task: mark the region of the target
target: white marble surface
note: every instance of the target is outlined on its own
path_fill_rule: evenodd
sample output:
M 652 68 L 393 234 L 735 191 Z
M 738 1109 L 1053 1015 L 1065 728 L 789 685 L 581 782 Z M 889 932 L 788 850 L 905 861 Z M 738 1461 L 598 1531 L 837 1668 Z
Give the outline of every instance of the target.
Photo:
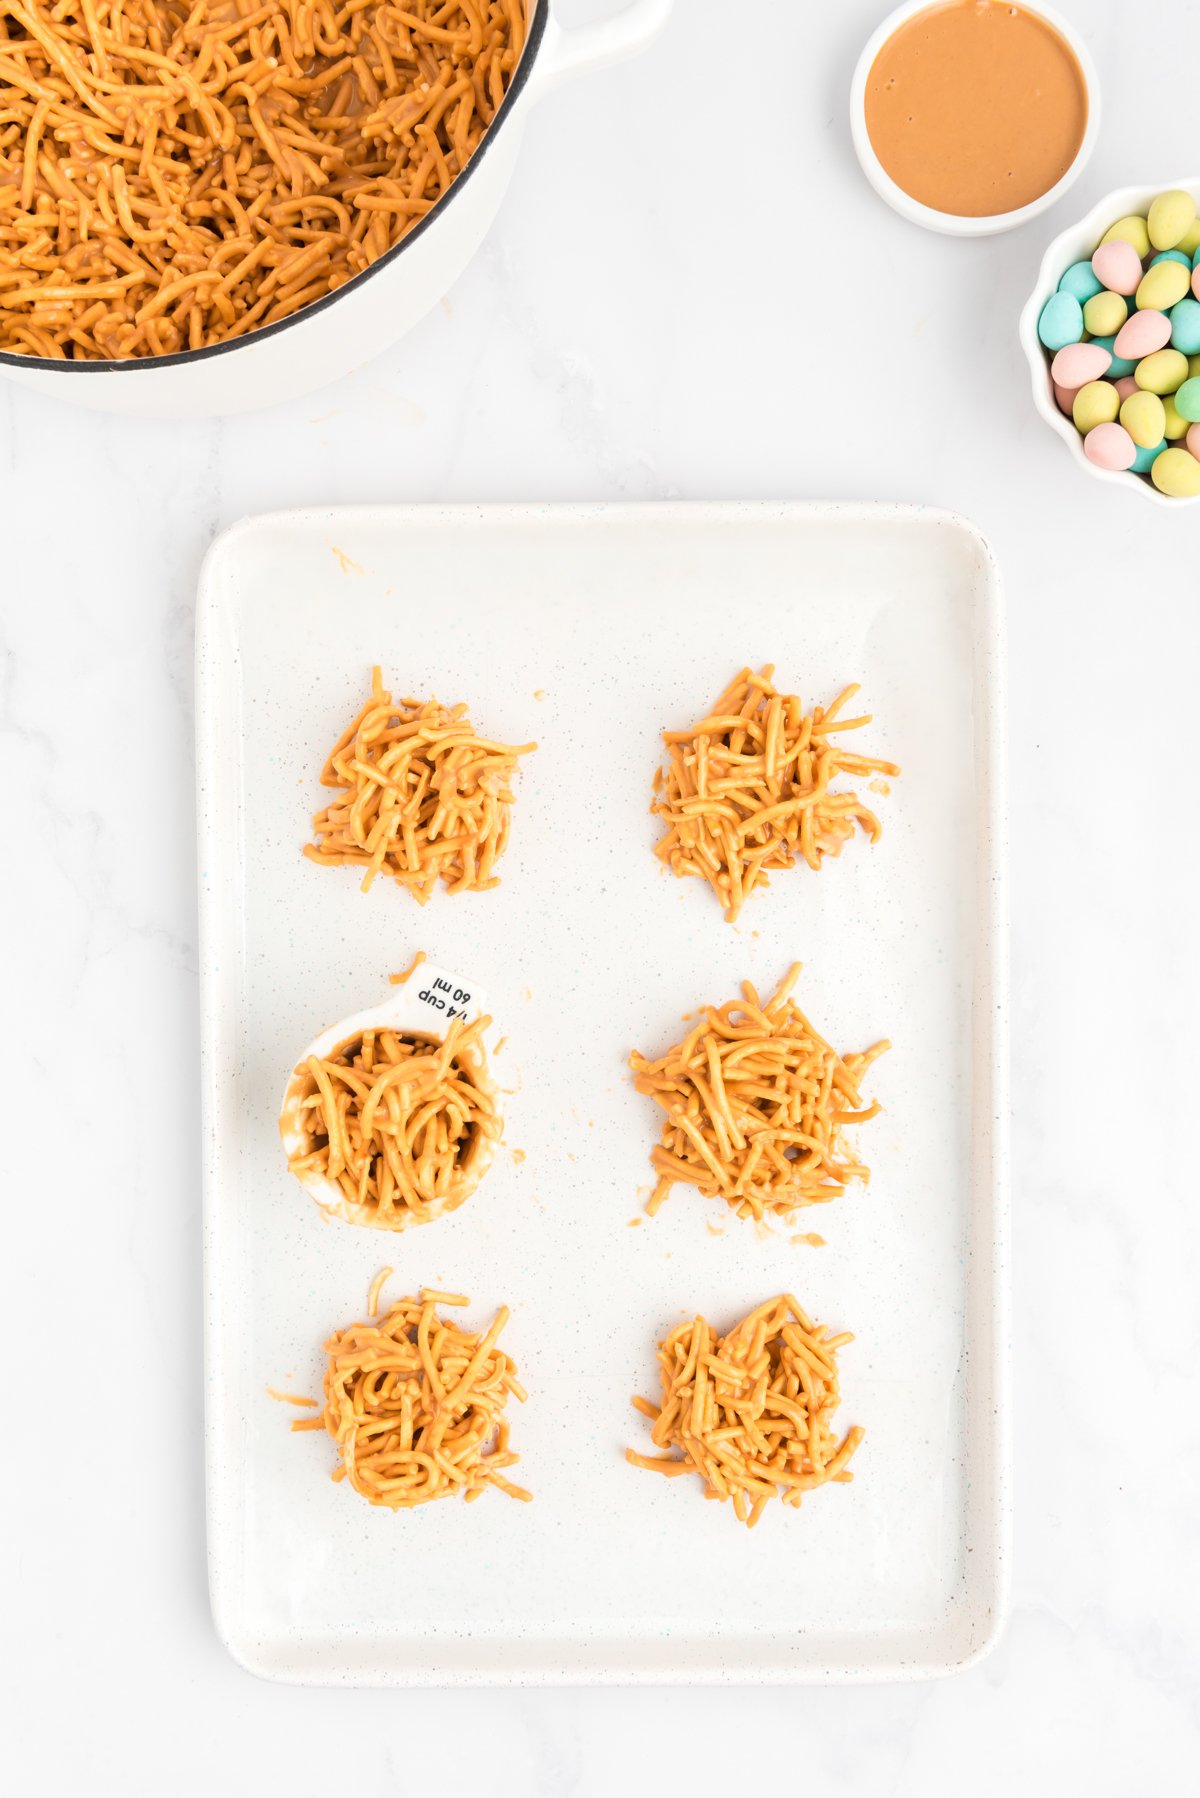
M 924 237 L 882 208 L 853 165 L 843 113 L 849 71 L 880 0 L 827 7 L 761 0 L 744 44 L 722 0 L 679 0 L 669 35 L 648 58 L 554 97 L 535 118 L 509 200 L 481 256 L 438 313 L 379 364 L 305 404 L 239 422 L 147 427 L 78 414 L 0 385 L 3 650 L 0 732 L 8 810 L 2 885 L 7 1247 L 0 1270 L 9 1340 L 5 1619 L 13 1716 L 0 1740 L 0 1768 L 20 1793 L 334 1793 L 354 1767 L 377 1791 L 404 1792 L 452 1763 L 502 1793 L 603 1798 L 615 1790 L 733 1789 L 753 1743 L 759 1780 L 857 1796 L 1066 1791 L 1101 1797 L 1193 1789 L 1200 1763 L 1196 1183 L 1187 1159 L 1197 1062 L 1193 722 L 1197 688 L 1197 511 L 1171 516 L 1083 477 L 1031 409 L 1015 318 L 1046 239 L 1112 185 L 1177 176 L 1196 155 L 1191 116 L 1131 52 L 1119 6 L 1071 0 L 1106 83 L 1102 144 L 1074 199 L 1019 235 L 970 245 Z M 937 1685 L 822 1691 L 413 1694 L 312 1692 L 259 1685 L 226 1659 L 208 1624 L 203 1543 L 191 632 L 196 566 L 214 531 L 243 513 L 305 501 L 610 497 L 876 497 L 927 501 L 964 511 L 992 537 L 1010 597 L 1014 1078 L 1016 1548 L 1013 1620 L 993 1657 L 966 1676 Z M 1181 0 L 1144 0 L 1139 38 L 1169 33 L 1178 64 L 1200 52 L 1200 9 Z

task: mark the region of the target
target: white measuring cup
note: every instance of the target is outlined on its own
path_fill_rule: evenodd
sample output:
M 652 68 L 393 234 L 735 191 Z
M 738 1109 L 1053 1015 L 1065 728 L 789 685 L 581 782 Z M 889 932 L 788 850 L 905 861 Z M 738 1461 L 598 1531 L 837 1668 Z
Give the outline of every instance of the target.
M 332 1024 L 306 1047 L 289 1076 L 279 1117 L 280 1138 L 289 1163 L 310 1151 L 311 1135 L 305 1127 L 302 1102 L 311 1091 L 308 1061 L 334 1059 L 343 1048 L 369 1031 L 384 1030 L 436 1044 L 442 1043 L 456 1017 L 467 1023 L 485 1011 L 484 993 L 476 985 L 427 962 L 415 968 L 405 983 L 392 988 L 381 1003 Z M 476 1125 L 459 1165 L 459 1178 L 451 1192 L 427 1205 L 419 1218 L 408 1212 L 381 1217 L 349 1200 L 338 1183 L 312 1168 L 295 1172 L 295 1177 L 325 1212 L 368 1227 L 398 1230 L 412 1223 L 431 1221 L 457 1208 L 475 1190 L 492 1163 L 504 1124 L 497 1106 L 497 1090 L 483 1048 L 469 1043 L 460 1054 L 474 1082 L 496 1109 Z

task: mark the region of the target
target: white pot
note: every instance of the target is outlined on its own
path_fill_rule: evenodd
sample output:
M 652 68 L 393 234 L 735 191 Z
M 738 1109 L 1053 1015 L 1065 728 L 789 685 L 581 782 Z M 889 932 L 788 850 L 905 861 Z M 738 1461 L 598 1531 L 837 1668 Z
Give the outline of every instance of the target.
M 166 357 L 118 362 L 57 361 L 0 351 L 0 374 L 23 386 L 97 411 L 157 418 L 219 416 L 263 408 L 316 389 L 363 365 L 411 329 L 452 286 L 480 245 L 499 208 L 516 161 L 530 107 L 568 77 L 618 61 L 648 45 L 667 22 L 673 0 L 631 0 L 611 18 L 569 31 L 558 24 L 551 0 L 534 0 L 528 41 L 507 97 L 466 170 L 425 218 L 389 253 L 337 292 L 243 339 Z

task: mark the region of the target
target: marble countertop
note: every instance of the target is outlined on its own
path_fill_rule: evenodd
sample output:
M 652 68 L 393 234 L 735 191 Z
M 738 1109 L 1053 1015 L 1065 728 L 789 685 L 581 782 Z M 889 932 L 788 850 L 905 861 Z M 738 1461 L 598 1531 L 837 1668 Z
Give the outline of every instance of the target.
M 1033 410 L 1014 326 L 1047 239 L 1115 185 L 1179 177 L 1195 146 L 1188 109 L 1152 80 L 1113 0 L 1068 0 L 1102 73 L 1106 117 L 1094 163 L 1058 210 L 1012 236 L 969 244 L 922 235 L 877 201 L 853 163 L 844 108 L 851 67 L 882 0 L 824 8 L 763 0 L 744 42 L 722 0 L 679 0 L 667 36 L 647 57 L 554 96 L 536 113 L 504 211 L 471 269 L 423 327 L 359 375 L 292 407 L 232 421 L 158 426 L 84 415 L 0 383 L 0 518 L 3 528 L 0 742 L 10 812 L 2 887 L 9 1234 L 0 1280 L 21 1372 L 8 1394 L 9 1456 L 3 1499 L 11 1716 L 0 1757 L 19 1793 L 328 1793 L 346 1786 L 348 1748 L 377 1791 L 417 1789 L 453 1760 L 503 1796 L 734 1789 L 753 1746 L 757 1784 L 899 1798 L 1065 1791 L 1100 1797 L 1191 1789 L 1200 1766 L 1200 1417 L 1196 1372 L 1200 1232 L 1187 1162 L 1199 998 L 1190 727 L 1200 658 L 1195 509 L 1172 514 L 1084 476 Z M 240 515 L 287 505 L 405 499 L 892 498 L 960 510 L 989 535 L 1007 581 L 1010 639 L 1016 1514 L 1012 1621 L 990 1659 L 941 1684 L 789 1691 L 316 1692 L 258 1684 L 224 1656 L 207 1615 L 203 1518 L 196 935 L 191 656 L 196 569 L 215 532 Z M 1178 64 L 1200 50 L 1200 7 L 1145 0 L 1137 38 L 1170 41 Z

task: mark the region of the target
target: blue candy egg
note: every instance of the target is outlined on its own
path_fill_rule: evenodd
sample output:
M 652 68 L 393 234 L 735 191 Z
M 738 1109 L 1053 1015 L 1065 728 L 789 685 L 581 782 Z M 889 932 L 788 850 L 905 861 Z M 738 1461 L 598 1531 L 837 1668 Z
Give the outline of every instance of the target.
M 1126 376 L 1133 375 L 1137 366 L 1137 361 L 1118 356 L 1114 352 L 1115 335 L 1096 337 L 1092 341 L 1108 351 L 1113 358 L 1104 378 L 1109 381 L 1115 381 Z
M 1193 298 L 1186 298 L 1176 303 L 1168 315 L 1171 322 L 1171 345 L 1186 355 L 1190 356 L 1200 352 L 1200 301 Z
M 1055 352 L 1082 339 L 1084 328 L 1082 308 L 1078 299 L 1072 294 L 1057 290 L 1043 306 L 1038 322 L 1038 336 L 1048 350 Z
M 1078 301 L 1081 307 L 1088 300 L 1104 290 L 1103 284 L 1096 276 L 1089 261 L 1079 261 L 1074 263 L 1065 271 L 1058 284 L 1058 291 L 1070 294 Z
M 1193 266 L 1191 258 L 1184 252 L 1178 249 L 1173 249 L 1160 252 L 1153 256 L 1148 266 L 1152 267 L 1157 264 L 1166 261 L 1174 261 L 1189 269 Z
M 1167 447 L 1167 441 L 1165 437 L 1158 445 L 1151 447 L 1137 447 L 1134 460 L 1131 471 L 1140 474 L 1148 473 L 1154 461 Z

